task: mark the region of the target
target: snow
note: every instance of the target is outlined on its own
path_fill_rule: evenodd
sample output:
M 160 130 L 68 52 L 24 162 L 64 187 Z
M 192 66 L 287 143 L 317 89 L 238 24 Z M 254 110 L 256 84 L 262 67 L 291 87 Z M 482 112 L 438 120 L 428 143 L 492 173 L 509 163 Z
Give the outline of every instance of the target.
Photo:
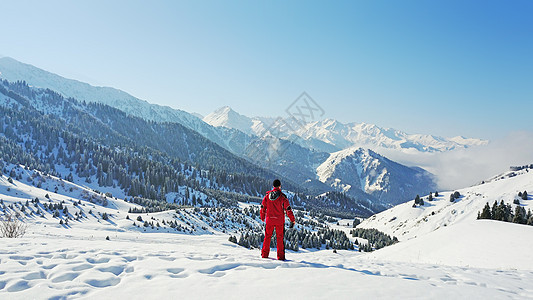
M 392 261 L 468 267 L 503 269 L 533 270 L 533 256 L 524 254 L 524 250 L 533 248 L 533 226 L 486 220 L 477 220 L 477 213 L 481 211 L 487 202 L 492 206 L 494 202 L 503 200 L 507 204 L 512 204 L 513 211 L 516 206 L 512 201 L 518 198 L 517 194 L 526 190 L 533 190 L 533 172 L 524 170 L 516 172 L 510 172 L 497 176 L 483 184 L 459 190 L 461 197 L 454 202 L 449 202 L 450 192 L 442 192 L 433 202 L 424 197 L 425 206 L 412 207 L 413 201 L 399 205 L 365 220 L 357 227 L 364 228 L 374 228 L 400 239 L 399 243 L 370 254 L 369 258 Z M 527 210 L 533 207 L 532 199 L 520 200 L 520 205 Z M 511 173 L 516 174 L 507 177 Z
M 34 172 L 26 171 L 22 180 L 9 183 L 4 175 L 0 179 L 0 197 L 6 206 L 39 196 L 41 203 L 50 201 L 42 196 L 47 193 L 55 204 L 64 200 L 69 206 L 69 212 L 93 210 L 93 214 L 80 221 L 71 221 L 68 226 L 59 225 L 49 212 L 44 212 L 44 217 L 28 216 L 28 228 L 25 237 L 14 239 L 3 238 L 0 253 L 0 298 L 17 299 L 48 298 L 62 299 L 79 298 L 91 299 L 99 297 L 110 298 L 156 299 L 171 297 L 202 299 L 207 298 L 245 298 L 271 299 L 274 292 L 282 299 L 295 298 L 328 298 L 351 299 L 355 297 L 376 298 L 530 298 L 533 293 L 533 265 L 531 256 L 526 254 L 533 246 L 533 227 L 529 226 L 474 219 L 478 205 L 466 205 L 473 198 L 472 193 L 489 197 L 506 197 L 531 185 L 533 173 L 522 172 L 517 176 L 494 180 L 485 184 L 460 191 L 467 196 L 450 205 L 445 193 L 428 208 L 404 209 L 402 204 L 360 224 L 379 224 L 392 211 L 401 220 L 426 215 L 422 210 L 453 207 L 458 212 L 462 204 L 472 212 L 459 214 L 452 220 L 438 216 L 449 224 L 437 230 L 427 230 L 422 226 L 409 226 L 414 232 L 408 240 L 405 235 L 399 243 L 371 253 L 348 251 L 313 250 L 287 251 L 288 262 L 273 260 L 276 249 L 271 249 L 271 259 L 261 259 L 259 249 L 250 250 L 228 242 L 228 235 L 212 228 L 191 234 L 172 232 L 165 228 L 144 230 L 131 225 L 132 221 L 126 219 L 128 209 L 137 206 L 119 199 L 109 199 L 108 208 L 76 197 L 86 194 L 97 194 L 81 186 L 43 175 L 43 186 L 50 189 L 63 183 L 57 194 L 23 182 Z M 189 209 L 179 213 L 180 217 L 196 226 L 208 226 L 203 220 Z M 171 219 L 177 212 L 170 211 L 148 214 L 128 214 L 132 217 L 138 215 L 149 220 Z M 331 227 L 348 231 L 348 220 L 339 220 L 340 225 Z M 104 212 L 110 215 L 109 222 L 97 217 Z M 388 221 L 381 229 L 393 228 Z M 241 209 L 256 205 L 242 203 Z M 82 203 L 74 209 L 71 204 L 78 201 Z
M 276 123 L 271 118 L 247 117 L 239 114 L 226 105 L 205 117 L 203 121 L 213 126 L 231 128 L 236 129 L 248 134 L 252 134 L 260 137 L 265 134 L 265 128 L 275 128 L 274 131 L 279 131 L 278 137 L 282 138 L 295 133 L 302 140 L 297 142 L 304 147 L 310 147 L 314 150 L 332 152 L 325 149 L 331 149 L 314 141 L 320 141 L 337 149 L 345 149 L 353 147 L 365 147 L 373 150 L 386 149 L 392 149 L 401 153 L 444 152 L 452 150 L 487 145 L 489 141 L 473 138 L 457 137 L 447 138 L 430 135 L 410 134 L 395 129 L 379 127 L 373 124 L 364 123 L 351 123 L 345 124 L 333 119 L 326 119 L 307 123 L 303 127 L 293 122 L 290 118 L 283 119 L 279 116 Z M 313 145 L 319 147 L 314 149 Z
M 419 152 L 444 152 L 456 149 L 461 149 L 476 146 L 485 146 L 489 142 L 485 140 L 458 136 L 450 138 L 446 138 L 432 135 L 414 134 L 409 134 L 402 131 L 390 128 L 382 128 L 373 124 L 363 123 L 342 123 L 334 119 L 326 119 L 307 123 L 303 127 L 295 123 L 289 118 L 273 123 L 273 119 L 256 117 L 251 118 L 239 114 L 226 105 L 205 117 L 202 120 L 213 126 L 219 126 L 236 129 L 248 134 L 259 136 L 264 135 L 265 129 L 274 127 L 279 133 L 280 138 L 294 134 L 302 138 L 301 146 L 310 147 L 305 142 L 316 140 L 326 143 L 338 149 L 344 149 L 356 146 L 369 148 L 374 150 L 383 149 L 393 149 L 402 153 Z M 325 147 L 321 146 L 314 150 L 325 151 Z
M 360 156 L 362 161 L 367 162 L 370 158 L 367 150 L 357 147 L 353 147 L 351 148 L 345 149 L 331 154 L 326 161 L 324 161 L 321 165 L 317 167 L 316 171 L 318 177 L 321 182 L 325 182 L 329 180 L 333 175 L 338 165 L 342 163 L 349 157 L 356 156 Z M 362 168 L 367 167 L 358 164 L 355 166 L 357 169 L 357 174 L 360 179 L 361 177 L 360 186 L 363 190 L 365 187 L 365 183 L 362 178 Z
M 381 259 L 413 263 L 422 263 L 464 267 L 487 268 L 503 270 L 509 269 L 524 270 L 533 270 L 533 256 L 524 254 L 524 250 L 533 248 L 533 226 L 529 226 L 490 220 L 478 220 L 471 222 L 465 222 L 440 229 L 431 234 L 426 235 L 390 246 L 370 254 L 369 258 Z
M 357 191 L 362 191 L 374 197 L 384 205 L 397 204 L 401 203 L 409 199 L 413 195 L 435 189 L 434 177 L 423 169 L 410 167 L 396 163 L 377 153 L 369 149 L 365 149 L 357 147 L 351 147 L 331 154 L 325 159 L 323 163 L 316 168 L 317 179 L 338 191 L 348 192 L 350 196 L 360 199 Z
M 291 261 L 285 262 L 259 258 L 258 250 L 252 251 L 233 245 L 220 236 L 168 236 L 164 234 L 140 234 L 136 236 L 124 234 L 119 238 L 106 241 L 102 237 L 93 240 L 76 237 L 68 240 L 63 237 L 31 237 L 6 241 L 6 247 L 0 250 L 2 270 L 9 271 L 2 275 L 0 294 L 13 299 L 68 297 L 94 298 L 100 296 L 107 298 L 138 298 L 154 299 L 163 296 L 180 295 L 180 298 L 240 298 L 252 296 L 261 299 L 271 299 L 272 292 L 279 293 L 280 298 L 325 298 L 336 297 L 345 299 L 356 296 L 410 298 L 414 297 L 474 296 L 521 296 L 517 292 L 522 288 L 522 296 L 526 296 L 530 274 L 518 279 L 517 271 L 509 271 L 501 274 L 478 270 L 463 270 L 451 268 L 433 269 L 426 265 L 388 264 L 360 259 L 361 255 L 349 255 L 344 251 L 334 254 L 330 252 L 305 252 L 289 255 Z
M 112 298 L 155 299 L 164 296 L 199 299 L 212 298 L 237 298 L 252 297 L 260 299 L 271 299 L 273 293 L 278 294 L 280 299 L 297 298 L 335 298 L 346 299 L 356 297 L 402 298 L 485 297 L 526 297 L 531 295 L 533 276 L 530 272 L 486 270 L 472 268 L 466 269 L 419 264 L 393 263 L 369 260 L 355 252 L 340 251 L 336 254 L 329 251 L 289 253 L 287 262 L 259 258 L 259 250 L 248 250 L 227 242 L 225 236 L 191 236 L 160 234 L 137 234 L 123 233 L 107 242 L 102 235 L 89 239 L 80 235 L 67 238 L 60 236 L 31 236 L 20 239 L 7 240 L 0 253 L 2 271 L 0 296 L 14 299 L 67 297 L 78 298 Z
M 234 111 L 228 106 L 225 106 L 218 109 L 212 113 L 203 118 L 202 120 L 207 123 L 213 126 L 218 127 L 224 127 L 236 129 L 241 131 L 247 134 L 253 134 L 253 131 L 250 129 L 253 127 L 253 123 L 251 119 L 242 115 L 241 115 Z
M 492 206 L 495 200 L 499 203 L 502 199 L 507 204 L 511 204 L 513 200 L 518 198 L 517 193 L 533 189 L 533 173 L 524 170 L 517 172 L 511 172 L 519 175 L 513 177 L 497 176 L 491 181 L 468 188 L 457 190 L 462 196 L 454 202 L 449 201 L 450 195 L 454 192 L 439 192 L 439 196 L 432 201 L 428 201 L 426 196 L 423 197 L 425 205 L 412 208 L 413 201 L 406 202 L 369 218 L 359 226 L 363 228 L 375 228 L 388 234 L 396 236 L 400 241 L 411 239 L 415 237 L 430 233 L 444 227 L 463 222 L 477 222 L 477 213 L 481 211 L 487 202 Z M 533 207 L 531 200 L 521 201 L 526 210 Z

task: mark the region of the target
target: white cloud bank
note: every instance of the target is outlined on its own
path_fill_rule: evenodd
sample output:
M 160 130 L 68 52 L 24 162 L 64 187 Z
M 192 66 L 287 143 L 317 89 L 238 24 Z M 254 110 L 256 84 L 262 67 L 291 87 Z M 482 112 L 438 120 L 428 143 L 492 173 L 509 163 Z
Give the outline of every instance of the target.
M 533 132 L 525 132 L 514 132 L 503 138 L 491 141 L 489 145 L 451 151 L 443 153 L 408 153 L 400 153 L 388 150 L 379 150 L 380 153 L 393 160 L 409 166 L 419 166 L 436 175 L 438 187 L 443 190 L 450 190 L 457 189 L 473 185 L 508 170 L 510 166 L 519 166 L 533 164 Z

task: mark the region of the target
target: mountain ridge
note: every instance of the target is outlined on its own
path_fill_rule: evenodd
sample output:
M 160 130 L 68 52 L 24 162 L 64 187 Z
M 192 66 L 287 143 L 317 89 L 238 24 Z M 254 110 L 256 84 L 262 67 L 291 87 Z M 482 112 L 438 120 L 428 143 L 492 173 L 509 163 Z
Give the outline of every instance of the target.
M 203 120 L 208 123 L 215 126 L 222 126 L 261 136 L 265 134 L 265 128 L 274 131 L 282 137 L 287 137 L 293 134 L 304 140 L 317 140 L 325 143 L 340 150 L 355 146 L 366 147 L 372 149 L 380 147 L 398 150 L 415 150 L 421 152 L 442 152 L 457 149 L 488 145 L 487 140 L 459 136 L 448 138 L 426 134 L 410 134 L 391 128 L 383 128 L 373 124 L 363 122 L 359 123 L 354 122 L 344 123 L 334 119 L 328 118 L 307 123 L 302 126 L 287 118 L 280 120 L 276 123 L 273 119 L 257 117 L 247 117 L 239 114 L 229 107 L 225 106 L 216 110 Z M 235 122 L 231 119 L 237 114 L 241 120 L 245 118 L 246 122 Z
M 8 57 L 0 58 L 0 77 L 11 82 L 23 81 L 31 86 L 43 88 L 48 88 L 62 95 L 67 98 L 71 97 L 80 101 L 102 103 L 118 109 L 125 112 L 130 115 L 142 118 L 149 121 L 160 122 L 169 122 L 178 123 L 197 132 L 230 151 L 238 154 L 239 149 L 234 149 L 229 141 L 233 139 L 241 140 L 245 138 L 245 134 L 240 134 L 232 130 L 228 130 L 221 128 L 216 128 L 209 125 L 196 116 L 182 110 L 150 103 L 148 101 L 137 98 L 124 91 L 110 87 L 103 87 L 95 86 L 73 79 L 69 79 L 39 68 L 32 65 L 23 63 Z

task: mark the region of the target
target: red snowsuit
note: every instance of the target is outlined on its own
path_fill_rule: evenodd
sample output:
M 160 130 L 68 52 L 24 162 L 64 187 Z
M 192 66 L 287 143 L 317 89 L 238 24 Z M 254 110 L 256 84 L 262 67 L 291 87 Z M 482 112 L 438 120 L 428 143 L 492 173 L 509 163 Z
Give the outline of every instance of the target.
M 277 257 L 280 261 L 285 259 L 284 242 L 284 233 L 285 211 L 291 222 L 294 223 L 295 219 L 288 200 L 279 187 L 275 187 L 274 189 L 266 193 L 261 205 L 260 216 L 261 220 L 266 222 L 266 230 L 262 250 L 262 257 L 266 259 L 269 255 L 271 238 L 275 227 L 276 230 L 277 252 Z

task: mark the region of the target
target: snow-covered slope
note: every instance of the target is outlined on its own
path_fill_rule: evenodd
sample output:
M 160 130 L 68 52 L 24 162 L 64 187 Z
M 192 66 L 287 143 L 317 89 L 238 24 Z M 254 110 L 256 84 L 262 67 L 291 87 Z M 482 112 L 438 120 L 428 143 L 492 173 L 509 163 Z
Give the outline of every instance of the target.
M 220 221 L 189 209 L 151 213 L 128 213 L 128 209 L 140 207 L 109 196 L 107 206 L 101 204 L 102 194 L 78 185 L 36 172 L 18 168 L 17 177 L 21 179 L 10 182 L 4 174 L 0 179 L 1 214 L 24 210 L 23 214 L 28 226 L 25 237 L 13 239 L 1 239 L 3 246 L 0 250 L 0 298 L 11 299 L 131 298 L 136 299 L 157 299 L 177 296 L 198 299 L 227 298 L 241 298 L 272 299 L 272 293 L 262 293 L 283 287 L 281 298 L 288 297 L 353 299 L 354 295 L 367 298 L 449 298 L 528 298 L 533 290 L 533 266 L 523 263 L 517 269 L 515 261 L 528 262 L 529 256 L 515 254 L 524 252 L 523 248 L 506 249 L 508 258 L 503 269 L 486 269 L 490 262 L 477 268 L 463 264 L 459 267 L 443 266 L 447 261 L 431 265 L 378 259 L 375 255 L 343 250 L 313 250 L 287 251 L 288 261 L 282 262 L 270 259 L 261 259 L 259 249 L 250 250 L 228 242 L 228 235 L 210 225 Z M 231 231 L 243 229 L 255 220 L 251 217 L 235 222 L 237 215 L 221 219 Z M 59 220 L 67 220 L 63 211 L 45 208 L 44 204 L 65 205 L 71 218 L 66 224 L 59 224 Z M 404 242 L 376 251 L 376 255 L 401 246 Z M 170 220 L 181 226 L 179 231 L 167 225 Z M 138 217 L 155 226 L 140 226 Z M 519 229 L 513 239 L 529 234 Z M 494 244 L 506 240 L 498 236 L 490 241 Z M 464 253 L 442 251 L 452 255 Z M 467 238 L 453 238 L 463 242 Z M 41 188 L 34 186 L 39 181 Z M 241 204 L 244 209 L 250 204 Z M 460 249 L 460 245 L 449 243 Z M 486 222 L 478 222 L 482 227 Z M 492 233 L 503 234 L 498 230 Z M 510 244 L 519 247 L 523 244 Z
M 413 201 L 402 204 L 374 216 L 364 221 L 359 227 L 364 228 L 375 228 L 398 238 L 401 242 L 371 255 L 377 259 L 426 263 L 497 268 L 533 268 L 533 256 L 519 254 L 524 250 L 533 248 L 533 226 L 523 225 L 491 220 L 477 220 L 477 215 L 488 202 L 491 207 L 496 200 L 499 204 L 502 200 L 507 204 L 511 205 L 513 213 L 516 206 L 515 199 L 527 210 L 533 207 L 533 201 L 531 197 L 527 200 L 519 199 L 518 192 L 533 190 L 533 173 L 526 169 L 518 171 L 511 171 L 496 177 L 482 184 L 459 190 L 461 196 L 452 203 L 449 196 L 454 192 L 442 192 L 430 202 L 425 196 L 423 206 L 412 207 Z
M 68 79 L 35 67 L 31 65 L 22 63 L 8 57 L 4 57 L 0 59 L 0 77 L 12 82 L 19 81 L 26 81 L 29 85 L 37 87 L 48 88 L 60 93 L 66 97 L 71 97 L 80 101 L 104 103 L 133 115 L 141 117 L 148 120 L 168 122 L 179 122 L 192 126 L 199 119 L 183 111 L 152 104 L 134 97 L 126 92 L 116 89 L 108 87 L 99 87 L 90 85 L 79 81 Z

